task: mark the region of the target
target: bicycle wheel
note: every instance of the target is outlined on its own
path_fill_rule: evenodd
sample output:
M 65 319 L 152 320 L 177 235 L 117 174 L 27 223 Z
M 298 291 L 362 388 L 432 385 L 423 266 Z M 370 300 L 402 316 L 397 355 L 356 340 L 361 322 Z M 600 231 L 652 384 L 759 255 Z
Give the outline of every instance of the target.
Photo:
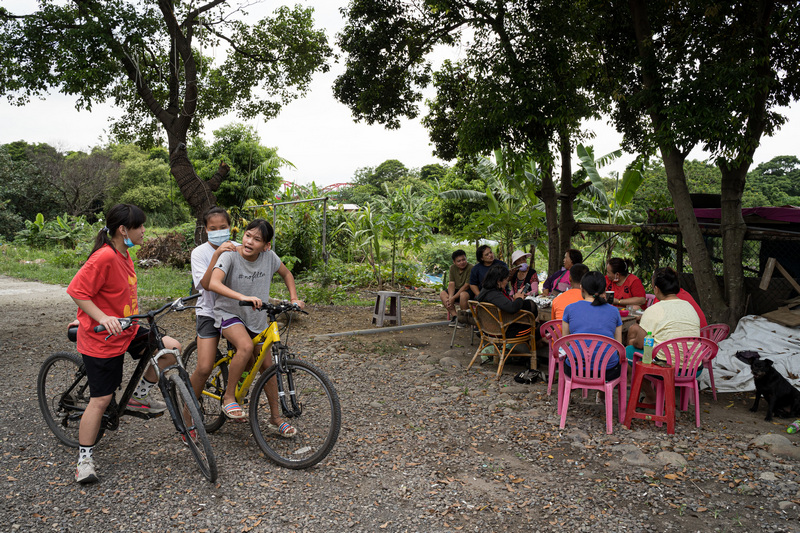
M 65 352 L 57 352 L 48 357 L 42 365 L 37 378 L 37 390 L 38 402 L 45 421 L 50 429 L 61 442 L 68 446 L 77 448 L 79 444 L 78 435 L 81 418 L 90 398 L 88 383 L 82 359 L 78 354 Z M 102 425 L 97 438 L 98 441 L 103 433 Z
M 294 358 L 286 361 L 287 374 L 278 374 L 276 365 L 271 366 L 259 379 L 255 385 L 250 399 L 249 416 L 255 440 L 267 456 L 276 463 L 287 468 L 302 469 L 315 465 L 327 456 L 337 441 L 341 423 L 341 416 L 338 395 L 328 377 L 312 364 Z M 284 437 L 279 434 L 276 427 L 270 424 L 271 413 L 265 387 L 268 380 L 277 378 L 281 379 L 288 409 L 281 408 L 281 417 L 297 429 L 297 433 L 292 437 Z
M 169 378 L 169 394 L 175 410 L 174 422 L 184 442 L 188 446 L 199 465 L 204 476 L 213 482 L 217 479 L 217 466 L 214 454 L 203 424 L 194 424 L 193 420 L 202 420 L 196 399 L 191 391 L 189 384 L 178 375 L 173 374 Z M 188 411 L 189 416 L 185 415 Z
M 227 382 L 228 371 L 226 363 L 214 367 L 209 377 L 204 384 L 204 393 L 197 399 L 203 419 L 205 428 L 208 433 L 212 433 L 218 430 L 224 423 L 226 418 L 222 410 L 222 398 Z M 186 347 L 181 355 L 182 362 L 187 372 L 191 376 L 195 369 L 197 360 L 197 344 L 196 339 Z M 222 353 L 217 349 L 215 362 L 223 357 Z

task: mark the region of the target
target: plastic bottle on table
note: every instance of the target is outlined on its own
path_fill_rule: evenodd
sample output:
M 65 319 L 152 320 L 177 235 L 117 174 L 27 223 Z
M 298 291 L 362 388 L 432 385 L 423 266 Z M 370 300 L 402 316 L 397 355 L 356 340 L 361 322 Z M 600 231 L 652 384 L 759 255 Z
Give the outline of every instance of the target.
M 642 363 L 647 364 L 651 364 L 653 360 L 652 354 L 655 342 L 652 333 L 648 331 L 644 339 L 644 349 L 643 354 Z
M 800 419 L 796 420 L 791 424 L 787 427 L 787 432 L 792 434 L 800 432 Z

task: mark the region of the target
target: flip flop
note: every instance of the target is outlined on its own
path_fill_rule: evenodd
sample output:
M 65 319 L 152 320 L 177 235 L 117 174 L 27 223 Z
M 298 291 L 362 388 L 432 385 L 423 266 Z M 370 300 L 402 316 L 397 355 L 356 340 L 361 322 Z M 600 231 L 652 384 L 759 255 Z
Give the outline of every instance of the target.
M 289 424 L 288 422 L 283 422 L 279 427 L 271 423 L 268 423 L 268 427 L 272 430 L 277 432 L 281 436 L 286 438 L 290 438 L 294 437 L 297 433 L 297 429 Z
M 235 401 L 228 404 L 223 407 L 223 411 L 226 417 L 233 420 L 239 420 L 247 418 L 242 407 Z M 238 410 L 239 414 L 235 414 Z

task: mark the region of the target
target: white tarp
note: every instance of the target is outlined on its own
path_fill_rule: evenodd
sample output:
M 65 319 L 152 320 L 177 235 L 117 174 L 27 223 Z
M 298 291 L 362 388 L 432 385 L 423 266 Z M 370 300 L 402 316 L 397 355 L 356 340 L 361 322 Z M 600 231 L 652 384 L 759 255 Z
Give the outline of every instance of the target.
M 792 383 L 796 388 L 800 389 L 800 329 L 783 326 L 756 315 L 747 315 L 740 320 L 734 332 L 726 339 L 719 343 L 719 352 L 713 363 L 715 383 L 718 392 L 735 392 L 755 390 L 752 374 L 749 366 L 735 357 L 738 351 L 757 351 L 762 359 L 769 359 L 773 361 L 775 369 Z M 708 373 L 704 371 L 698 379 L 701 388 L 710 388 Z

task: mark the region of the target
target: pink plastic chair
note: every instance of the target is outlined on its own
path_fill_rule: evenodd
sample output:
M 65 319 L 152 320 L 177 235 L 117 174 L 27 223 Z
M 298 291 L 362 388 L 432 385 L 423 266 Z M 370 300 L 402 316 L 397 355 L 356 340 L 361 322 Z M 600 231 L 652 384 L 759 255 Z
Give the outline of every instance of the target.
M 696 377 L 697 370 L 704 361 L 712 359 L 716 356 L 718 348 L 715 342 L 701 337 L 679 337 L 656 345 L 653 350 L 653 359 L 663 356 L 669 365 L 673 366 L 675 371 L 675 387 L 681 387 L 680 408 L 683 412 L 688 409 L 689 393 L 692 393 L 695 408 L 696 426 L 700 428 L 699 388 Z M 645 376 L 653 384 L 657 395 L 656 406 L 656 414 L 661 416 L 664 403 L 664 390 L 663 381 Z
M 726 338 L 730 331 L 730 327 L 726 324 L 710 324 L 700 329 L 700 336 L 711 340 L 718 344 L 718 343 Z M 712 357 L 703 362 L 704 366 L 708 371 L 713 397 L 716 402 L 717 399 L 717 394 L 714 380 L 712 364 L 713 357 Z
M 645 309 L 650 307 L 651 306 L 655 303 L 656 297 L 654 294 L 646 293 L 646 302 Z
M 571 375 L 562 374 L 559 378 L 559 382 L 564 381 L 562 392 L 560 428 L 564 428 L 572 389 L 594 389 L 605 392 L 606 421 L 607 434 L 611 434 L 613 430 L 613 390 L 617 386 L 619 399 L 618 416 L 621 424 L 624 420 L 626 409 L 627 383 L 627 363 L 625 348 L 615 340 L 601 335 L 589 334 L 574 334 L 561 337 L 554 342 L 552 349 L 559 357 L 561 366 L 567 360 L 571 370 Z M 606 382 L 606 370 L 609 361 L 613 355 L 618 355 L 621 365 L 620 376 L 613 380 Z
M 553 350 L 553 342 L 561 337 L 563 320 L 551 320 L 540 325 L 540 332 L 542 339 L 546 340 L 549 346 L 548 377 L 548 387 L 547 394 L 551 395 L 556 366 L 559 362 L 558 358 Z M 561 377 L 563 369 L 560 364 L 558 365 L 559 379 L 558 398 L 560 401 L 563 381 Z M 560 412 L 560 404 L 559 409 Z

